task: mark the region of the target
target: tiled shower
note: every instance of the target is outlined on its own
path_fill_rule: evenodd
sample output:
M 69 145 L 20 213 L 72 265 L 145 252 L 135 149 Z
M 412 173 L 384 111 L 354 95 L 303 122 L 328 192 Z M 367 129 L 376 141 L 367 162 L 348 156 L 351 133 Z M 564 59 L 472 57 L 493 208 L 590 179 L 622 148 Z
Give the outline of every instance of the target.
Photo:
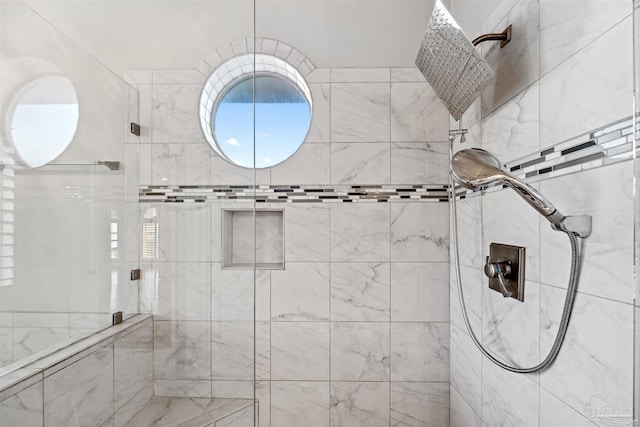
M 491 1 L 450 0 L 444 3 L 469 37 L 515 28 L 509 46 L 487 43 L 477 47 L 497 75 L 461 119 L 467 142 L 455 141 L 453 151 L 475 146 L 492 152 L 515 175 L 526 180 L 568 214 L 591 214 L 594 233 L 584 241 L 585 260 L 569 331 L 555 365 L 541 373 L 522 375 L 501 370 L 480 354 L 465 328 L 458 298 L 449 195 L 449 130 L 459 127 L 413 62 L 434 2 L 428 0 L 343 2 L 322 0 L 306 2 L 254 1 L 150 2 L 9 0 L 0 2 L 0 82 L 3 116 L 9 117 L 25 81 L 49 74 L 68 76 L 76 87 L 80 109 L 78 128 L 69 147 L 47 166 L 26 168 L 9 129 L 2 130 L 2 221 L 0 298 L 0 426 L 55 426 L 194 425 L 282 427 L 431 426 L 543 426 L 632 425 L 637 368 L 635 252 L 634 119 L 634 1 L 513 0 Z M 458 230 L 462 283 L 472 327 L 488 349 L 510 365 L 531 366 L 546 355 L 557 330 L 568 277 L 569 249 L 566 240 L 509 189 L 495 188 L 480 192 L 457 188 Z M 310 130 L 300 148 L 286 161 L 264 170 L 237 166 L 210 147 L 201 129 L 199 103 L 207 77 L 226 60 L 253 52 L 283 59 L 303 76 L 313 98 Z M 507 299 L 489 289 L 482 268 L 492 241 L 527 247 L 525 303 Z M 110 327 L 113 312 L 124 311 L 125 323 Z

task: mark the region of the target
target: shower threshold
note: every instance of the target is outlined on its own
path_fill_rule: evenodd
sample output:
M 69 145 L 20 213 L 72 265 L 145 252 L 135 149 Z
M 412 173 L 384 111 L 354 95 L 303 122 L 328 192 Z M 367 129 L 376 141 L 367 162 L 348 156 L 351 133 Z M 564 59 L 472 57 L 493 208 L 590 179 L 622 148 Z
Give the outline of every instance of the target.
M 253 401 L 249 399 L 237 399 L 170 397 L 155 396 L 133 416 L 126 425 L 126 427 L 248 427 L 253 427 Z

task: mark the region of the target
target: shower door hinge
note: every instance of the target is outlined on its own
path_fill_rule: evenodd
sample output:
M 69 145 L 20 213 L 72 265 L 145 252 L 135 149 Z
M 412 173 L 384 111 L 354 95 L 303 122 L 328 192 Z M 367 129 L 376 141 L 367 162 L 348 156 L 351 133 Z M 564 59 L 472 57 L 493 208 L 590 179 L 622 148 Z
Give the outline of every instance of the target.
M 141 132 L 141 128 L 140 125 L 134 122 L 131 122 L 130 125 L 131 125 L 130 128 L 131 133 L 137 136 L 140 136 Z
M 122 323 L 123 321 L 123 312 L 121 311 L 119 311 L 112 314 L 112 325 L 116 325 Z
M 131 270 L 130 275 L 131 281 L 141 280 L 141 269 L 133 269 L 135 270 Z

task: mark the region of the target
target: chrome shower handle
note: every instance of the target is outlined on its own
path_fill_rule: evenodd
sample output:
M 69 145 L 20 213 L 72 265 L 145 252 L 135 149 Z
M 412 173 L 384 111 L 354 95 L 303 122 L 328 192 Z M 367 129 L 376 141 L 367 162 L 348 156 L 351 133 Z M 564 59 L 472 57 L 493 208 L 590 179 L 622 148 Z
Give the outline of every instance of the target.
M 507 298 L 512 296 L 513 294 L 511 287 L 507 282 L 505 276 L 512 272 L 511 266 L 509 262 L 490 262 L 489 258 L 487 255 L 484 270 L 485 275 L 489 278 L 497 278 L 499 283 L 500 289 L 503 297 Z

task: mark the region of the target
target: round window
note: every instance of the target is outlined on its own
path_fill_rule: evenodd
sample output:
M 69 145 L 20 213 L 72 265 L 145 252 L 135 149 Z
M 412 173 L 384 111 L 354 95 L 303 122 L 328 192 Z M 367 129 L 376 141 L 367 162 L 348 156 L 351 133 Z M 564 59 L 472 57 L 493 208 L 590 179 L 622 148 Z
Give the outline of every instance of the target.
M 253 54 L 234 58 L 221 65 L 208 80 L 202 95 L 200 107 L 200 118 L 202 127 L 209 143 L 221 156 L 240 166 L 262 168 L 271 167 L 285 160 L 293 154 L 304 141 L 311 123 L 311 99 L 309 90 L 301 75 L 291 65 L 276 57 L 261 54 L 256 56 L 255 73 L 253 65 Z
M 61 76 L 47 76 L 32 82 L 20 91 L 14 102 L 14 107 L 10 122 L 11 138 L 17 153 L 27 166 L 36 167 L 49 163 L 59 156 L 70 144 L 76 132 L 79 116 L 79 108 L 77 95 L 74 86 L 68 78 Z

